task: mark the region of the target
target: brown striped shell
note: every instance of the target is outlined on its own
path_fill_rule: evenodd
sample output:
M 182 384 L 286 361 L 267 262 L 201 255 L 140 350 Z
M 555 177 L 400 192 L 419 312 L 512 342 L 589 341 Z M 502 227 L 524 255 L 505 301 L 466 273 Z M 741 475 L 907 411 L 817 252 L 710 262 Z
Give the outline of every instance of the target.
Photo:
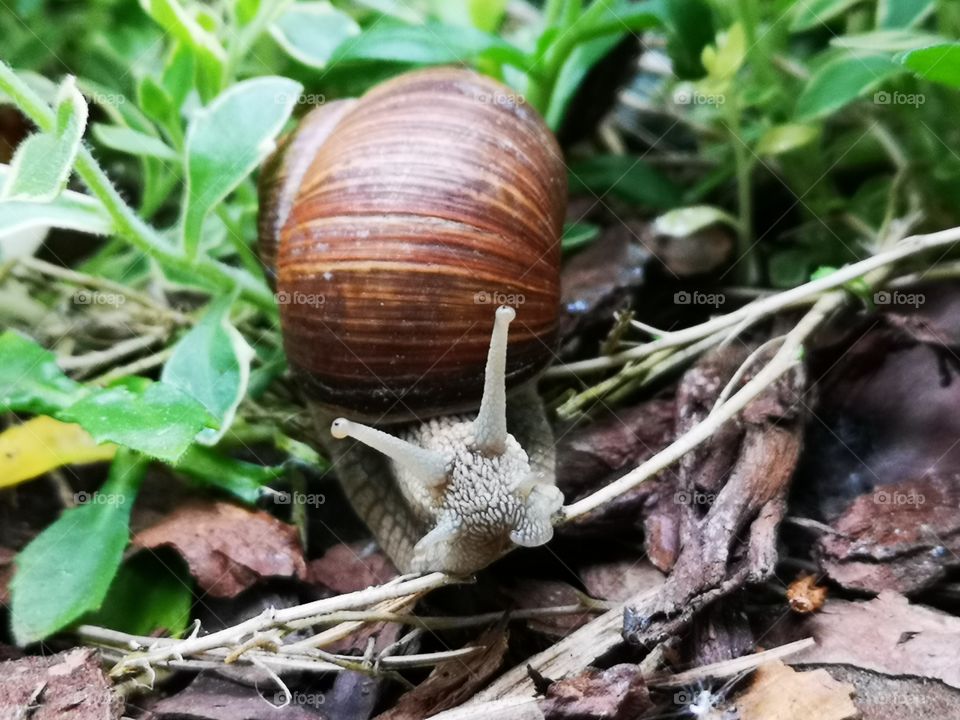
M 311 112 L 265 166 L 261 179 L 260 255 L 274 272 L 287 359 L 303 378 L 309 395 L 334 410 L 377 421 L 430 416 L 475 408 L 479 403 L 495 308 L 500 304 L 514 305 L 519 312 L 510 332 L 507 374 L 510 385 L 531 378 L 551 360 L 558 320 L 560 240 L 566 200 L 566 179 L 559 146 L 539 116 L 507 87 L 469 70 L 445 68 L 409 72 L 375 87 L 358 101 L 340 101 Z

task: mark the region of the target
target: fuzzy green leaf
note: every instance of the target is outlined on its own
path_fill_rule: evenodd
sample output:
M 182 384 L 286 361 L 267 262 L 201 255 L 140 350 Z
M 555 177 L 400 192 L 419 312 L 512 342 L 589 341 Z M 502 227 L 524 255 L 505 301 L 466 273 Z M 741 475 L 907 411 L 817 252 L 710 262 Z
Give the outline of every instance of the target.
M 97 493 L 79 495 L 82 504 L 66 511 L 31 542 L 16 558 L 17 570 L 11 584 L 11 625 L 14 638 L 19 645 L 26 645 L 44 638 L 66 627 L 89 611 L 97 609 L 103 601 L 120 564 L 129 536 L 128 524 L 132 503 L 145 473 L 146 463 L 132 454 L 120 451 L 112 464 L 108 480 Z
M 897 58 L 901 64 L 921 77 L 928 80 L 960 89 L 960 43 L 946 43 L 924 48 L 908 51 Z
M 868 93 L 890 78 L 902 72 L 902 68 L 885 55 L 846 55 L 828 62 L 812 75 L 797 102 L 796 113 L 797 118 L 804 121 L 822 117 L 837 111 L 856 99 Z
M 209 32 L 183 7 L 175 0 L 141 0 L 141 6 L 166 32 L 193 50 L 197 61 L 197 73 L 198 87 L 204 99 L 213 97 L 220 89 L 223 82 L 227 54 L 215 36 Z
M 135 392 L 126 387 L 116 386 L 93 393 L 57 414 L 58 419 L 79 424 L 99 442 L 113 442 L 168 462 L 176 462 L 188 448 L 202 429 L 216 424 L 200 403 L 173 386 L 160 382 L 150 384 L 143 393 Z
M 360 33 L 360 27 L 351 16 L 335 8 L 328 2 L 302 2 L 290 6 L 275 22 L 269 31 L 277 42 L 291 57 L 308 66 L 322 69 L 326 66 L 337 47 L 345 40 Z
M 799 32 L 821 27 L 838 17 L 851 7 L 857 4 L 863 0 L 804 0 L 794 5 L 790 28 L 794 32 Z
M 161 555 L 151 552 L 139 552 L 120 567 L 99 610 L 84 619 L 84 623 L 92 624 L 135 635 L 148 636 L 157 631 L 164 631 L 174 636 L 183 632 L 189 623 L 192 600 L 193 581 L 183 561 L 172 552 Z
M 38 202 L 49 202 L 55 199 L 65 187 L 70 175 L 86 126 L 88 110 L 86 102 L 78 90 L 73 77 L 68 77 L 59 88 L 56 106 L 56 125 L 53 131 L 36 133 L 20 144 L 11 162 L 9 173 L 0 193 L 0 198 Z
M 83 386 L 67 377 L 58 366 L 54 355 L 34 342 L 10 330 L 0 335 L 0 409 L 41 414 L 52 414 L 82 398 L 87 392 Z
M 246 393 L 250 374 L 250 363 L 255 353 L 239 332 L 230 324 L 229 315 L 232 298 L 227 296 L 214 301 L 200 322 L 177 343 L 173 354 L 164 367 L 161 380 L 197 400 L 217 422 L 218 430 L 204 429 L 197 440 L 208 445 L 215 444 L 230 426 L 237 408 Z
M 907 28 L 917 26 L 933 13 L 936 5 L 935 0 L 879 0 L 877 6 L 877 28 Z
M 176 466 L 177 471 L 200 484 L 219 488 L 245 503 L 254 504 L 269 490 L 264 487 L 284 474 L 283 466 L 262 466 L 221 455 L 214 449 L 193 444 L 187 451 Z
M 819 133 L 819 128 L 813 125 L 808 125 L 797 123 L 789 123 L 772 127 L 763 134 L 758 142 L 755 150 L 758 155 L 765 156 L 779 155 L 793 150 L 807 144 L 816 138 Z
M 380 22 L 353 38 L 348 39 L 339 46 L 330 59 L 334 62 L 357 61 L 381 61 L 425 65 L 468 62 L 483 55 L 493 56 L 502 61 L 520 67 L 525 67 L 528 61 L 524 53 L 499 37 L 471 28 L 451 26 L 435 23 L 418 26 L 410 26 Z
M 199 247 L 204 221 L 209 213 L 255 169 L 274 147 L 274 141 L 298 100 L 303 87 L 298 83 L 282 77 L 260 77 L 238 83 L 220 95 L 207 107 L 199 111 L 192 119 L 186 137 L 186 165 L 187 183 L 182 216 L 183 243 L 188 255 L 194 256 Z
M 95 124 L 92 128 L 93 136 L 104 146 L 114 150 L 134 156 L 158 158 L 167 162 L 178 162 L 180 158 L 174 150 L 158 138 L 126 127 L 101 124 Z

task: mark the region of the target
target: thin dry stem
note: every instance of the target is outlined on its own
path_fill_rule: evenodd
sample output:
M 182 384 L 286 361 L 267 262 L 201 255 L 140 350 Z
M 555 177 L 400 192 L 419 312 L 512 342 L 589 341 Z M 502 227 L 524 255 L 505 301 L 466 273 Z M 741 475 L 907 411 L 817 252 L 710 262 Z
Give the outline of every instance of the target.
M 646 357 L 657 351 L 694 342 L 714 333 L 736 325 L 747 319 L 756 320 L 809 301 L 809 299 L 835 289 L 872 272 L 931 249 L 947 246 L 960 241 L 960 226 L 934 233 L 911 236 L 895 244 L 889 249 L 858 262 L 841 268 L 830 274 L 791 289 L 756 300 L 734 311 L 694 326 L 670 332 L 667 336 L 613 355 L 557 366 L 548 371 L 549 377 L 562 377 L 617 368 L 627 362 Z
M 724 423 L 731 419 L 770 384 L 786 372 L 799 360 L 804 340 L 845 301 L 845 293 L 838 291 L 823 296 L 785 337 L 781 347 L 768 364 L 727 401 L 715 408 L 708 418 L 698 424 L 667 447 L 627 474 L 592 494 L 562 509 L 560 523 L 569 522 L 609 502 L 665 469 L 705 441 Z

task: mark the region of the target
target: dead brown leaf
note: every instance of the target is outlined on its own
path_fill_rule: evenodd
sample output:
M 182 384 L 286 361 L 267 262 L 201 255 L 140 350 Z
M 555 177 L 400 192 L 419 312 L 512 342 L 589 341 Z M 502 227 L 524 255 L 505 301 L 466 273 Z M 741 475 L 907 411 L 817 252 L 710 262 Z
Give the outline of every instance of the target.
M 443 711 L 462 704 L 487 683 L 500 667 L 507 649 L 508 635 L 503 627 L 497 626 L 483 633 L 474 644 L 485 649 L 472 655 L 438 665 L 424 682 L 402 696 L 393 708 L 377 716 L 377 720 L 422 720 Z
M 188 686 L 177 694 L 159 701 L 151 709 L 148 720 L 326 720 L 330 717 L 323 710 L 327 700 L 323 692 L 292 690 L 289 704 L 284 709 L 277 709 L 285 700 L 284 694 L 265 683 L 263 690 L 213 675 L 202 673 Z
M 320 584 L 337 594 L 343 594 L 364 589 L 371 586 L 383 584 L 398 576 L 397 570 L 383 552 L 369 542 L 358 544 L 338 544 L 327 550 L 322 557 L 310 561 L 308 567 L 308 581 L 313 584 Z
M 736 706 L 742 720 L 853 720 L 861 716 L 851 698 L 855 688 L 847 683 L 838 682 L 825 670 L 820 669 L 807 672 L 798 672 L 779 661 L 758 667 L 749 688 L 736 699 Z
M 308 579 L 310 583 L 321 587 L 325 594 L 345 594 L 388 582 L 399 575 L 396 568 L 375 543 L 338 544 L 328 549 L 322 557 L 308 562 Z M 371 638 L 375 638 L 376 648 L 380 649 L 397 640 L 403 626 L 390 623 L 359 623 L 357 631 L 326 647 L 327 651 L 343 653 L 363 652 Z M 337 680 L 338 684 L 345 674 L 341 673 Z M 409 608 L 416 604 L 414 600 Z M 357 682 L 363 681 L 357 677 Z
M 665 576 L 647 559 L 628 559 L 594 564 L 580 571 L 579 575 L 590 596 L 614 602 L 621 602 L 645 590 L 660 586 L 665 580 Z
M 911 676 L 938 680 L 960 690 L 960 664 L 957 657 L 960 644 L 960 618 L 909 602 L 905 597 L 893 592 L 884 592 L 871 601 L 854 602 L 830 599 L 820 612 L 806 618 L 801 631 L 816 638 L 817 645 L 791 658 L 791 664 L 848 665 L 892 676 Z
M 960 381 L 945 359 L 955 362 L 960 344 L 960 293 L 956 282 L 918 288 L 926 301 L 918 308 L 898 307 L 901 319 L 887 314 L 869 315 L 860 331 L 851 332 L 849 320 L 836 324 L 844 339 L 810 353 L 811 378 L 817 378 L 818 420 L 808 428 L 808 444 L 815 452 L 807 453 L 795 484 L 800 492 L 795 499 L 803 515 L 830 521 L 844 513 L 855 497 L 933 473 L 945 477 L 960 473 L 960 415 L 955 411 L 960 401 Z M 902 330 L 905 323 L 924 326 L 923 333 Z
M 856 688 L 855 703 L 862 714 L 862 720 L 881 720 L 922 718 L 922 720 L 955 720 L 960 717 L 960 692 L 941 683 L 913 677 L 896 678 L 848 666 L 834 665 L 828 670 L 836 680 L 852 684 Z
M 816 585 L 816 578 L 810 574 L 804 574 L 792 582 L 787 588 L 786 595 L 790 608 L 795 612 L 802 614 L 815 612 L 822 608 L 827 596 L 827 587 Z
M 653 706 L 639 666 L 630 664 L 620 664 L 605 670 L 588 669 L 579 675 L 551 683 L 540 706 L 547 720 L 628 720 L 639 716 Z
M 908 594 L 924 589 L 943 577 L 949 569 L 960 565 L 960 476 L 935 474 L 915 480 L 880 486 L 856 499 L 833 525 L 837 533 L 823 536 L 817 546 L 822 566 L 834 581 L 851 590 L 876 593 L 887 590 Z
M 631 223 L 634 228 L 618 223 L 606 229 L 591 244 L 564 264 L 561 277 L 561 305 L 563 309 L 560 334 L 563 339 L 603 331 L 610 326 L 613 312 L 627 307 L 633 294 L 645 281 L 645 269 L 653 256 L 632 239 L 646 226 L 641 223 Z
M 306 568 L 296 530 L 265 512 L 250 510 L 225 502 L 193 501 L 178 508 L 154 525 L 136 534 L 133 540 L 134 547 L 151 548 L 171 546 L 184 557 L 200 588 L 216 597 L 233 597 L 263 578 L 277 576 L 306 578 Z
M 672 398 L 657 398 L 629 408 L 611 411 L 597 418 L 595 422 L 564 434 L 557 447 L 557 484 L 570 502 L 578 499 L 619 477 L 663 448 L 674 438 L 675 404 Z M 654 481 L 643 484 L 576 522 L 573 527 L 563 529 L 564 533 L 578 533 L 585 527 L 591 532 L 604 533 L 638 525 L 638 515 L 650 496 L 655 492 Z
M 511 599 L 515 608 L 540 608 L 575 605 L 581 605 L 582 597 L 579 591 L 565 582 L 549 580 L 531 580 L 520 581 L 504 591 Z M 585 624 L 595 615 L 585 609 L 583 612 L 529 619 L 526 623 L 530 629 L 555 638 L 564 637 Z
M 76 649 L 46 657 L 32 656 L 0 663 L 0 717 L 5 720 L 58 720 L 69 717 L 73 720 L 114 720 L 120 717 L 124 705 L 122 700 L 113 690 L 102 670 L 97 653 L 91 649 Z

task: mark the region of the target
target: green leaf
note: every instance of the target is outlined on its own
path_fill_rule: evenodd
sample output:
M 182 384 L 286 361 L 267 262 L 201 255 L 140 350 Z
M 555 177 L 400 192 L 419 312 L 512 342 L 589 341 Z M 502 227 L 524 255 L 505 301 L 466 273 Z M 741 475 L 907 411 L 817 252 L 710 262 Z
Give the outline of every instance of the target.
M 235 10 L 238 22 L 242 25 L 246 25 L 256 18 L 260 9 L 261 4 L 261 0 L 237 0 L 235 6 Z
M 52 414 L 80 399 L 86 394 L 85 388 L 65 375 L 58 366 L 54 355 L 34 342 L 9 330 L 0 335 L 0 409 L 41 414 Z
M 175 0 L 141 0 L 141 6 L 166 32 L 193 50 L 198 64 L 197 71 L 198 86 L 202 97 L 208 99 L 214 96 L 221 89 L 225 73 L 226 53 L 215 36 L 207 30 L 196 20 Z
M 754 151 L 760 156 L 773 156 L 783 154 L 808 144 L 818 136 L 819 130 L 818 126 L 796 123 L 790 123 L 772 127 L 762 135 Z
M 795 4 L 790 27 L 792 32 L 801 32 L 825 25 L 862 0 L 804 0 Z
M 328 2 L 302 2 L 291 5 L 274 23 L 270 29 L 271 34 L 288 55 L 306 65 L 321 69 L 327 65 L 335 49 L 345 40 L 360 33 L 360 27 L 351 16 L 335 8 Z
M 157 82 L 152 76 L 146 75 L 139 82 L 137 86 L 137 103 L 146 116 L 161 126 L 168 127 L 176 120 L 177 110 L 173 99 L 164 87 Z
M 568 7 L 568 12 L 572 12 L 574 16 L 570 29 L 576 39 L 581 42 L 587 39 L 613 34 L 621 38 L 628 32 L 638 32 L 666 25 L 668 14 L 661 0 L 645 0 L 641 2 L 630 0 L 622 0 L 615 2 L 606 1 L 592 4 L 587 12 L 577 15 L 577 9 Z M 561 29 L 560 36 L 567 34 L 567 29 Z
M 611 51 L 620 41 L 621 35 L 609 35 L 584 42 L 575 49 L 564 63 L 558 76 L 544 116 L 547 123 L 554 130 L 560 127 L 569 105 L 590 69 Z
M 960 87 L 960 43 L 946 43 L 909 51 L 896 58 L 900 63 L 924 79 L 957 88 Z
M 424 65 L 467 62 L 483 55 L 494 56 L 501 61 L 523 68 L 528 62 L 526 55 L 516 47 L 493 35 L 471 28 L 459 27 L 433 23 L 417 26 L 396 25 L 380 22 L 355 37 L 348 39 L 337 48 L 332 57 L 331 62 L 362 61 L 384 61 Z
M 179 636 L 188 626 L 190 617 L 193 581 L 182 559 L 174 553 L 161 551 L 157 552 L 139 552 L 121 566 L 115 577 L 99 610 L 84 618 L 84 624 L 92 624 L 135 635 L 149 636 L 161 630 L 172 636 Z
M 812 262 L 809 250 L 804 248 L 788 248 L 772 255 L 768 265 L 768 269 L 771 281 L 774 287 L 781 288 L 793 287 L 806 281 L 808 276 L 808 270 Z
M 101 124 L 93 124 L 92 129 L 94 137 L 104 146 L 114 150 L 134 156 L 149 157 L 157 158 L 166 162 L 179 162 L 180 158 L 175 151 L 158 138 L 127 127 Z
M 480 30 L 487 32 L 494 32 L 499 26 L 505 13 L 508 2 L 505 0 L 467 0 L 469 16 L 473 26 Z
M 225 296 L 213 302 L 204 316 L 176 345 L 172 356 L 166 363 L 161 376 L 162 381 L 196 399 L 217 422 L 219 430 L 203 430 L 197 439 L 208 446 L 216 443 L 229 428 L 239 404 L 246 394 L 250 373 L 250 363 L 255 353 L 239 332 L 230 323 L 229 314 L 233 297 Z
M 822 117 L 838 110 L 877 87 L 886 80 L 900 73 L 902 69 L 888 57 L 881 55 L 847 55 L 835 59 L 823 65 L 810 78 L 797 102 L 796 115 L 799 120 L 804 121 Z
M 736 218 L 720 208 L 707 205 L 698 205 L 674 209 L 657 217 L 653 224 L 654 231 L 659 235 L 664 235 L 672 237 L 689 237 L 706 228 L 718 224 L 726 224 L 737 229 L 739 224 Z
M 590 10 L 574 20 L 572 25 L 567 29 L 550 28 L 541 35 L 538 44 L 537 55 L 547 56 L 572 40 L 575 45 L 558 72 L 544 115 L 548 125 L 554 129 L 559 128 L 570 104 L 590 70 L 607 55 L 630 32 L 635 32 L 663 25 L 665 13 L 661 3 L 655 0 L 640 3 L 622 2 L 613 4 L 605 2 L 591 6 Z
M 132 454 L 120 450 L 113 462 L 108 479 L 99 492 L 87 497 L 86 502 L 65 512 L 22 550 L 16 559 L 17 570 L 11 583 L 11 622 L 14 639 L 22 646 L 42 639 L 66 627 L 86 613 L 100 606 L 119 567 L 129 536 L 128 526 L 131 507 L 146 470 L 146 462 Z
M 201 430 L 214 425 L 214 421 L 198 402 L 178 389 L 162 382 L 150 384 L 143 393 L 120 386 L 110 387 L 87 396 L 57 414 L 58 419 L 79 424 L 99 442 L 113 442 L 168 462 L 177 462 Z
M 564 252 L 572 251 L 588 244 L 599 235 L 600 230 L 597 226 L 586 223 L 567 223 L 564 227 L 561 243 L 561 247 Z
M 419 7 L 414 7 L 406 0 L 354 0 L 353 4 L 359 7 L 368 9 L 381 15 L 399 20 L 405 23 L 418 24 L 424 22 L 425 18 Z
M 936 44 L 943 40 L 939 36 L 929 33 L 906 29 L 889 29 L 857 34 L 844 35 L 832 38 L 830 42 L 831 46 L 851 50 L 857 50 L 872 53 L 899 52 Z
M 873 299 L 872 295 L 873 291 L 869 283 L 862 276 L 843 284 L 843 288 L 872 306 Z M 819 266 L 810 275 L 810 281 L 815 281 L 829 276 L 837 272 L 839 268 L 831 266 Z
M 704 49 L 715 39 L 716 31 L 712 9 L 705 0 L 666 0 L 667 50 L 674 65 L 674 71 L 680 79 L 692 79 L 701 77 L 704 73 L 701 57 Z
M 300 84 L 286 78 L 266 76 L 240 82 L 221 94 L 207 107 L 197 112 L 189 126 L 186 139 L 186 167 L 187 181 L 182 220 L 184 246 L 189 256 L 195 256 L 199 246 L 204 221 L 208 214 L 258 166 L 274 147 L 274 140 L 288 118 L 302 91 Z
M 85 101 L 77 88 L 73 77 L 68 77 L 60 87 L 56 104 L 56 125 L 52 132 L 36 133 L 20 144 L 11 162 L 9 174 L 0 194 L 1 198 L 39 202 L 49 202 L 55 199 L 66 186 L 86 126 L 88 109 Z
M 265 486 L 282 476 L 284 472 L 283 466 L 261 466 L 224 456 L 211 448 L 193 445 L 187 451 L 176 466 L 176 470 L 203 485 L 219 488 L 245 503 L 254 504 L 266 493 Z
M 630 203 L 656 209 L 669 209 L 679 204 L 681 192 L 674 184 L 659 172 L 644 162 L 632 156 L 622 155 L 598 155 L 572 164 L 570 171 L 570 181 L 571 191 L 583 190 L 591 192 L 601 197 L 609 193 L 613 194 Z
M 933 13 L 936 4 L 934 0 L 879 0 L 877 6 L 877 28 L 907 28 L 917 26 Z
M 99 202 L 91 197 L 71 191 L 64 191 L 52 202 L 38 202 L 13 200 L 0 202 L 0 260 L 21 255 L 15 247 L 8 247 L 6 240 L 13 244 L 23 231 L 35 229 L 59 228 L 96 235 L 108 235 L 114 232 L 113 220 Z
M 202 429 L 215 426 L 215 421 L 201 404 L 175 387 L 161 382 L 153 383 L 143 378 L 134 377 L 125 385 L 92 391 L 67 377 L 57 365 L 53 354 L 13 331 L 6 331 L 0 338 L 0 409 L 51 415 L 60 420 L 79 424 L 99 442 L 113 442 L 169 462 L 177 461 Z
M 195 67 L 195 57 L 187 45 L 178 43 L 165 65 L 162 77 L 162 86 L 166 91 L 172 101 L 174 107 L 179 110 L 183 105 L 194 85 Z

